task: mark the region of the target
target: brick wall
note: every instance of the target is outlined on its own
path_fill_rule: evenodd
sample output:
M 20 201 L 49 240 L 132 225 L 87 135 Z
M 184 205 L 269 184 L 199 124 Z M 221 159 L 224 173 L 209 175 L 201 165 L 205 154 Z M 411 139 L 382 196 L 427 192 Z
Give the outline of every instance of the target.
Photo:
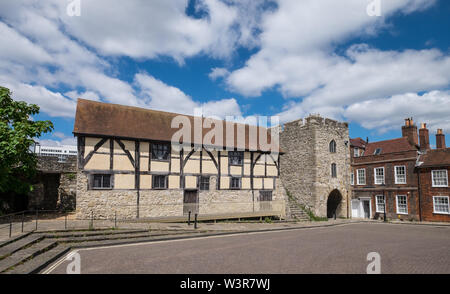
M 450 222 L 450 215 L 446 214 L 440 214 L 434 213 L 433 204 L 433 196 L 450 196 L 450 187 L 432 187 L 432 178 L 431 171 L 434 169 L 447 169 L 448 174 L 450 175 L 450 167 L 438 168 L 421 168 L 420 171 L 421 198 L 420 196 L 421 207 L 422 221 L 435 221 Z

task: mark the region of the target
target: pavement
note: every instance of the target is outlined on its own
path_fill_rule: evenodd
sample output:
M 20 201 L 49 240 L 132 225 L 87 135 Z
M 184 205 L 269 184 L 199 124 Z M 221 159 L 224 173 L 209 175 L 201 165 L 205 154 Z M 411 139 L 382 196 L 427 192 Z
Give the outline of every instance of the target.
M 207 236 L 189 239 L 158 241 L 145 243 L 75 249 L 80 254 L 81 274 L 99 273 L 206 274 L 217 274 L 340 273 L 365 274 L 369 262 L 366 258 L 370 252 L 377 252 L 380 257 L 381 273 L 388 274 L 393 273 L 450 274 L 450 268 L 450 226 L 435 224 L 404 224 L 337 220 L 335 221 L 297 224 L 293 223 L 266 224 L 252 223 L 220 223 L 209 225 L 216 230 L 224 230 L 237 227 L 256 228 L 256 232 L 216 236 Z M 65 256 L 45 269 L 43 273 L 65 273 L 70 261 L 65 261 Z M 205 227 L 210 224 L 200 224 Z

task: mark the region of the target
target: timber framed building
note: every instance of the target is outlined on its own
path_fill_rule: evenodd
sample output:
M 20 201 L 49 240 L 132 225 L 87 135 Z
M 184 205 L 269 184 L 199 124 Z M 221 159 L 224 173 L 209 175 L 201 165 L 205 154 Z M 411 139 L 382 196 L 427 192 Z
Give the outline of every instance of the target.
M 212 125 L 223 123 L 223 144 L 216 144 L 212 141 L 214 146 L 205 146 L 195 140 L 182 142 L 184 147 L 177 150 L 172 145 L 172 137 L 179 129 L 171 127 L 173 120 L 178 114 L 78 99 L 77 108 L 73 134 L 77 137 L 78 147 L 77 196 L 76 203 L 77 218 L 90 217 L 92 213 L 96 218 L 112 218 L 116 213 L 119 218 L 136 218 L 182 216 L 189 212 L 203 214 L 251 213 L 264 211 L 277 212 L 281 218 L 285 215 L 285 192 L 279 180 L 280 169 L 279 149 L 277 145 L 275 156 L 257 140 L 256 145 L 251 142 L 248 135 L 254 129 L 265 132 L 271 142 L 270 134 L 267 129 L 230 122 L 213 120 L 209 128 L 202 128 L 202 139 L 210 131 Z M 205 125 L 205 117 L 184 116 L 194 125 L 199 121 L 201 126 Z M 246 141 L 241 152 L 234 148 L 242 138 Z M 232 133 L 231 144 L 227 139 L 227 132 Z

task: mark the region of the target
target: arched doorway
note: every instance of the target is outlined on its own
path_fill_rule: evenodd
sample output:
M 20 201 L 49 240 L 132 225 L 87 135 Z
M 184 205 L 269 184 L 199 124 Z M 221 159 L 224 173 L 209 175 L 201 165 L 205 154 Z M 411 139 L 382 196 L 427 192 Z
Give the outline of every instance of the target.
M 339 190 L 335 189 L 329 194 L 327 202 L 327 216 L 328 218 L 332 218 L 336 215 L 337 217 L 337 211 L 340 204 L 342 200 L 342 196 Z

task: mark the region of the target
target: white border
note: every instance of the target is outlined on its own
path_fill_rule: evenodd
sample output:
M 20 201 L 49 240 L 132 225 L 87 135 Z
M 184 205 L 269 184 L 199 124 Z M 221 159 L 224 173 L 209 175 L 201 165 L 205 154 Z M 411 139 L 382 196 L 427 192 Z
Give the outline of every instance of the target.
M 385 183 L 385 171 L 384 167 L 375 167 L 374 170 L 374 184 L 377 185 L 381 185 Z M 382 169 L 383 171 L 383 179 L 381 183 L 377 183 L 377 179 L 376 181 L 377 177 L 376 172 L 377 169 Z

